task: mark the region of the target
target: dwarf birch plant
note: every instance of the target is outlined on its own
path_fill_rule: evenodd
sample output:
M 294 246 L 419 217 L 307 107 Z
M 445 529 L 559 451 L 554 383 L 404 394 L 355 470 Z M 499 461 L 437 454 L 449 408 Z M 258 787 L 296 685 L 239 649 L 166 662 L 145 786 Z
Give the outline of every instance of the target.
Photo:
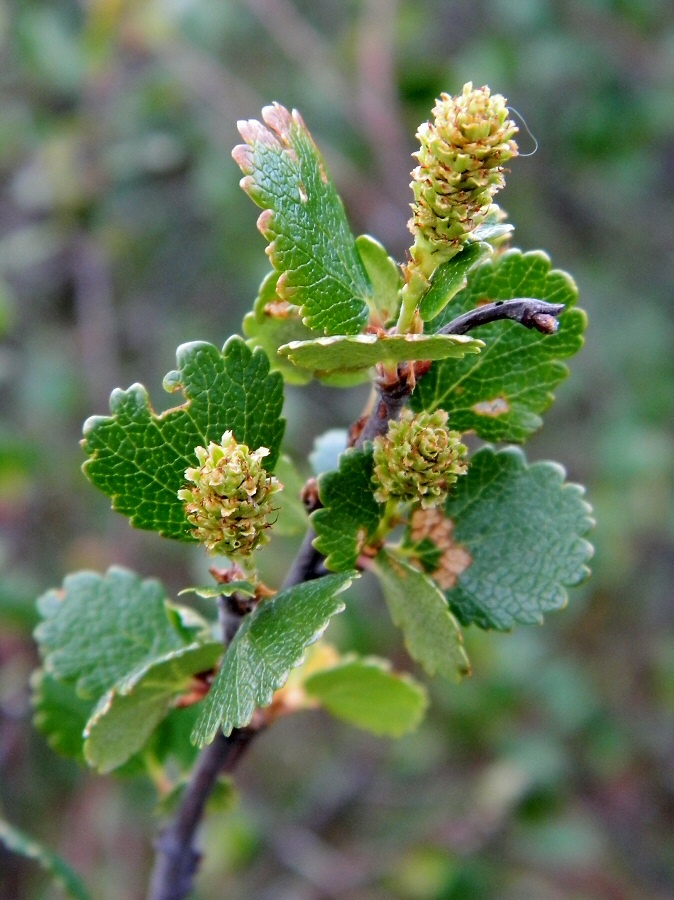
M 175 818 L 160 832 L 150 898 L 186 897 L 198 863 L 194 836 L 208 796 L 256 735 L 280 716 L 317 706 L 358 728 L 393 738 L 417 728 L 428 704 L 423 673 L 457 682 L 471 672 L 461 633 L 468 626 L 504 631 L 538 622 L 567 603 L 567 590 L 587 575 L 589 507 L 557 463 L 528 461 L 519 447 L 537 428 L 567 370 L 564 361 L 581 349 L 586 316 L 576 307 L 576 286 L 541 250 L 523 252 L 510 246 L 512 227 L 494 200 L 518 151 L 505 98 L 468 84 L 456 98 L 443 94 L 419 134 L 420 148 L 412 178 L 411 250 L 400 266 L 372 236 L 354 237 L 328 169 L 299 113 L 274 104 L 238 126 L 244 142 L 232 152 L 244 175 L 241 186 L 258 207 L 271 268 L 239 334 L 220 347 L 204 342 L 183 344 L 163 386 L 180 398 L 175 407 L 158 415 L 143 385 L 112 391 L 109 414 L 93 416 L 84 424 L 85 475 L 133 525 L 215 554 L 212 585 L 197 589 L 213 602 L 208 617 L 169 597 L 161 584 L 122 568 L 73 574 L 38 600 L 42 621 L 35 632 L 44 664 L 35 679 L 36 722 L 54 748 L 101 772 L 142 765 L 162 790 L 183 791 Z M 314 378 L 336 387 L 370 380 L 371 401 L 337 447 L 317 435 L 318 470 L 298 496 L 289 488 L 299 478 L 283 447 L 283 382 L 305 385 Z M 347 589 L 364 571 L 375 576 L 408 653 L 413 674 L 331 644 L 327 626 L 349 603 Z M 306 535 L 282 585 L 264 584 L 258 560 L 287 514 Z M 190 709 L 192 733 L 169 727 Z

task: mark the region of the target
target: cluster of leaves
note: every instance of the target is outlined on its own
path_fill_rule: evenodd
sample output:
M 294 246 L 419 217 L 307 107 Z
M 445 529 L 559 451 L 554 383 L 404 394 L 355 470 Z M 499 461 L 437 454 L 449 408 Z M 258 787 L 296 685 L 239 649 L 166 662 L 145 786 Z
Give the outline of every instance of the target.
M 443 507 L 419 523 L 408 509 L 392 509 L 374 499 L 372 445 L 346 449 L 344 442 L 319 442 L 318 507 L 307 522 L 288 490 L 281 495 L 280 521 L 309 526 L 329 574 L 293 585 L 253 606 L 224 650 L 216 613 L 209 621 L 168 600 L 162 587 L 124 570 L 75 574 L 39 601 L 43 621 L 36 632 L 44 664 L 35 686 L 37 721 L 56 749 L 80 757 L 104 772 L 156 753 L 157 728 L 183 736 L 182 758 L 190 759 L 186 735 L 198 746 L 250 724 L 257 709 L 268 708 L 269 715 L 317 705 L 350 722 L 378 734 L 399 735 L 419 724 L 427 702 L 423 685 L 378 659 L 341 656 L 319 640 L 332 617 L 344 608 L 341 594 L 365 566 L 375 574 L 410 656 L 428 673 L 458 680 L 470 671 L 460 626 L 508 630 L 521 623 L 535 623 L 566 604 L 566 589 L 586 576 L 590 547 L 584 537 L 592 524 L 580 488 L 565 482 L 563 469 L 553 463 L 528 464 L 520 449 L 485 446 L 476 451 Z M 207 342 L 183 345 L 164 387 L 182 392 L 185 402 L 162 414 L 155 413 L 141 384 L 112 393 L 110 415 L 91 417 L 84 426 L 85 473 L 134 525 L 180 541 L 195 541 L 178 496 L 195 450 L 231 430 L 238 442 L 269 449 L 267 469 L 287 483 L 299 480 L 290 461 L 281 454 L 283 382 L 305 383 L 314 377 L 334 385 L 352 384 L 421 360 L 433 363 L 411 396 L 412 410 L 447 410 L 453 428 L 490 442 L 523 442 L 537 427 L 567 371 L 563 361 L 580 349 L 585 318 L 577 308 L 575 284 L 540 252 L 524 253 L 499 247 L 510 227 L 486 222 L 465 249 L 438 269 L 417 309 L 424 333 L 396 333 L 405 279 L 379 242 L 351 234 L 340 199 L 302 118 L 278 105 L 263 110 L 263 120 L 240 123 L 245 143 L 233 152 L 244 173 L 242 186 L 263 211 L 258 220 L 273 268 L 242 328 L 247 340 L 233 336 L 221 350 Z M 441 332 L 448 321 L 482 303 L 526 297 L 564 304 L 558 334 L 545 335 L 502 320 L 480 329 L 480 340 Z M 211 589 L 212 595 L 261 598 L 254 583 L 237 581 Z M 389 539 L 395 524 L 405 525 L 403 539 Z M 176 719 L 189 713 L 189 728 L 173 728 Z

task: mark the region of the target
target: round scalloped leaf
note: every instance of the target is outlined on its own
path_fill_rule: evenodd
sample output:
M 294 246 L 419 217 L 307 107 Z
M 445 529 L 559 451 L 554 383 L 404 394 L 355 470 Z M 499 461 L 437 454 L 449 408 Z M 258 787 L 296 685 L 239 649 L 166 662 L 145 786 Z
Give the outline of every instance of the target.
M 428 698 L 424 687 L 409 675 L 391 672 L 391 665 L 388 661 L 372 657 L 359 657 L 351 654 L 342 658 L 338 664 L 311 674 L 302 685 L 308 695 L 334 716 L 350 724 L 380 736 L 399 737 L 418 728 L 428 704 Z
M 262 109 L 263 123 L 253 120 L 239 122 L 239 130 L 246 143 L 235 148 L 232 155 L 244 174 L 241 185 L 255 203 L 264 209 L 258 220 L 258 229 L 270 243 L 268 253 L 275 270 L 281 274 L 276 288 L 282 299 L 301 308 L 305 324 L 326 334 L 355 334 L 362 330 L 367 320 L 372 289 L 347 221 L 342 203 L 322 158 L 299 113 L 275 103 Z
M 241 338 L 235 336 L 226 342 L 222 352 L 212 344 L 198 342 L 181 345 L 177 352 L 177 370 L 168 374 L 164 382 L 169 390 L 182 390 L 186 402 L 161 414 L 153 412 L 146 389 L 137 383 L 125 391 L 118 389 L 110 396 L 111 417 L 95 416 L 85 421 L 83 447 L 89 458 L 82 468 L 90 480 L 111 498 L 115 510 L 129 517 L 134 526 L 159 532 L 162 536 L 189 541 L 194 541 L 178 492 L 185 483 L 185 470 L 196 463 L 195 447 L 220 441 L 224 432 L 231 429 L 236 440 L 254 449 L 266 446 L 270 451 L 264 466 L 273 473 L 283 434 L 283 382 L 279 373 L 270 373 L 268 356 L 261 350 L 252 351 Z
M 551 269 L 550 258 L 540 251 L 523 254 L 516 249 L 479 265 L 469 275 L 467 288 L 461 291 L 432 323 L 437 330 L 456 317 L 483 303 L 525 297 L 565 304 L 566 308 L 559 318 L 559 329 L 556 334 L 546 335 L 510 321 L 499 321 L 479 328 L 478 333 L 486 345 L 477 358 L 434 363 L 429 372 L 419 381 L 410 403 L 414 411 L 444 409 L 450 413 L 452 427 L 462 432 L 473 431 L 485 440 L 523 442 L 543 424 L 540 416 L 553 402 L 553 389 L 568 375 L 568 368 L 560 361 L 575 354 L 582 347 L 586 318 L 582 310 L 574 308 L 577 292 L 574 282 L 566 272 Z
M 142 580 L 132 572 L 119 567 L 111 567 L 104 576 L 91 572 L 78 572 L 65 577 L 62 589 L 49 591 L 37 601 L 43 620 L 34 632 L 44 661 L 45 671 L 60 680 L 75 683 L 79 694 L 84 697 L 97 698 L 121 680 L 158 658 L 185 645 L 184 633 L 176 625 L 162 585 L 154 579 Z
M 85 732 L 84 754 L 88 763 L 102 774 L 118 768 L 144 747 L 150 736 L 167 714 L 174 697 L 187 689 L 194 674 L 212 669 L 223 653 L 223 647 L 218 641 L 184 647 L 153 660 L 114 687 L 102 697 L 86 725 Z
M 564 470 L 553 462 L 539 462 L 528 465 L 521 449 L 509 448 L 499 451 L 486 446 L 471 458 L 467 475 L 458 481 L 445 506 L 445 514 L 454 524 L 452 542 L 466 552 L 471 563 L 459 573 L 456 585 L 445 593 L 450 606 L 463 624 L 475 623 L 482 628 L 508 630 L 517 624 L 541 624 L 545 613 L 563 608 L 568 601 L 566 588 L 580 583 L 588 574 L 587 564 L 592 554 L 592 547 L 584 537 L 594 524 L 580 486 L 566 482 Z
M 380 362 L 394 363 L 412 360 L 440 360 L 449 358 L 458 359 L 470 354 L 479 353 L 484 342 L 462 335 L 439 335 L 405 334 L 382 335 L 368 334 L 362 335 L 324 337 L 309 341 L 295 341 L 280 347 L 278 352 L 295 364 L 318 375 L 343 371 L 347 372 L 371 367 Z
M 291 670 L 301 664 L 307 648 L 321 637 L 332 617 L 345 608 L 338 596 L 359 573 L 330 574 L 286 589 L 273 598 L 258 605 L 253 612 L 244 617 L 238 630 L 228 647 L 219 670 L 204 702 L 191 739 L 200 746 L 210 743 L 220 728 L 228 736 L 234 728 L 248 725 L 256 708 L 269 705 L 274 692 L 284 685 Z

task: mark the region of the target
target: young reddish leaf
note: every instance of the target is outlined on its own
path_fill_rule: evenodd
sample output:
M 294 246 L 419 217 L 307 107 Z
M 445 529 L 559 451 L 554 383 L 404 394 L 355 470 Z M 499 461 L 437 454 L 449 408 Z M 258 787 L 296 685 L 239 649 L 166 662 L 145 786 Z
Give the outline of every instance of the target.
M 278 103 L 262 109 L 263 123 L 253 120 L 239 122 L 239 129 L 245 143 L 234 148 L 233 157 L 244 173 L 241 185 L 255 203 L 264 209 L 258 220 L 258 228 L 270 243 L 268 251 L 273 266 L 280 275 L 276 289 L 282 299 L 301 308 L 305 324 L 326 334 L 355 334 L 362 330 L 367 320 L 372 288 L 347 222 L 343 206 L 326 166 L 298 111 L 290 112 Z

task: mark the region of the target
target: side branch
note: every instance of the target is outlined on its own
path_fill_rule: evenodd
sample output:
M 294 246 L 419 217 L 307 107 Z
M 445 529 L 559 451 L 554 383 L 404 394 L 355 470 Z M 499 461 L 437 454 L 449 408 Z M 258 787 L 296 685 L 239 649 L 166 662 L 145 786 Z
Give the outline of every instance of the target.
M 498 301 L 480 306 L 459 316 L 438 331 L 439 334 L 460 335 L 465 334 L 474 328 L 496 321 L 506 319 L 515 321 L 528 328 L 537 330 L 546 334 L 556 333 L 558 326 L 557 316 L 564 310 L 564 304 L 554 304 L 541 300 L 524 298 L 502 301 Z
M 409 376 L 411 371 L 408 363 L 403 374 L 403 367 L 398 367 L 399 377 L 391 383 L 378 381 L 376 385 L 377 397 L 372 411 L 365 421 L 356 438 L 354 446 L 361 448 L 366 441 L 371 441 L 377 436 L 386 433 L 389 421 L 397 419 L 413 389 L 414 383 Z
M 556 333 L 558 326 L 557 316 L 565 309 L 564 304 L 555 304 L 536 299 L 519 298 L 505 301 L 498 301 L 480 306 L 458 317 L 439 330 L 439 334 L 462 335 L 480 326 L 505 319 L 517 322 L 525 327 L 547 334 Z M 397 380 L 379 380 L 376 385 L 377 395 L 371 412 L 363 422 L 355 440 L 355 446 L 360 447 L 365 442 L 386 433 L 389 421 L 398 418 L 403 407 L 416 382 L 430 369 L 431 362 L 422 362 L 401 364 L 398 368 Z

